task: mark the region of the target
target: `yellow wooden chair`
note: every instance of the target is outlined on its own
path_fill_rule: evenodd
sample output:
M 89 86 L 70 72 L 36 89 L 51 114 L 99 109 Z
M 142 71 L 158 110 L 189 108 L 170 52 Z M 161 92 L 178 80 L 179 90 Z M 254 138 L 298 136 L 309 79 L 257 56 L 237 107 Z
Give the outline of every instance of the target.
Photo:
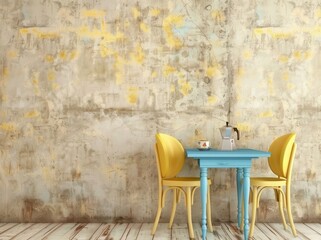
M 180 192 L 185 196 L 185 203 L 187 210 L 187 219 L 190 238 L 194 239 L 194 232 L 192 224 L 191 205 L 192 207 L 195 190 L 200 187 L 200 177 L 177 177 L 177 175 L 181 170 L 185 161 L 185 150 L 179 141 L 175 138 L 166 134 L 158 133 L 156 136 L 155 152 L 157 164 L 158 172 L 159 198 L 157 212 L 151 234 L 154 235 L 156 231 L 162 210 L 165 204 L 165 198 L 166 194 L 169 190 L 173 190 L 173 204 L 169 223 L 168 227 L 171 228 L 174 220 L 176 210 L 176 206 L 180 199 Z M 207 209 L 207 221 L 209 230 L 213 231 L 211 220 L 210 197 L 210 190 L 211 180 L 208 180 Z
M 276 200 L 279 204 L 279 208 L 283 223 L 284 229 L 286 229 L 286 223 L 284 213 L 284 207 L 286 207 L 291 228 L 294 236 L 297 236 L 296 230 L 294 224 L 291 211 L 291 204 L 290 193 L 291 181 L 292 169 L 294 157 L 296 150 L 296 145 L 295 141 L 296 133 L 290 133 L 277 138 L 270 146 L 269 151 L 271 155 L 268 160 L 269 166 L 272 171 L 278 177 L 252 177 L 250 178 L 252 207 L 252 220 L 250 228 L 249 237 L 253 236 L 254 229 L 256 216 L 256 211 L 259 206 L 259 202 L 263 189 L 270 188 L 274 189 Z M 284 187 L 287 189 L 285 194 L 282 188 Z

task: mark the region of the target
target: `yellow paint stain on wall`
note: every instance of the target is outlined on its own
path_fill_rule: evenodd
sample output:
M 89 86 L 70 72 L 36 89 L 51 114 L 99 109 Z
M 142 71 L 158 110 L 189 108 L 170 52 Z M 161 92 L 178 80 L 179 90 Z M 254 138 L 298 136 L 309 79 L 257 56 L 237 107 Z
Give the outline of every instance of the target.
M 4 131 L 5 132 L 14 132 L 16 129 L 16 124 L 11 122 L 4 122 L 0 124 L 0 130 Z
M 187 81 L 183 81 L 179 83 L 180 85 L 180 92 L 185 96 L 187 96 L 192 88 L 189 82 Z
M 291 83 L 287 83 L 287 89 L 291 90 L 295 88 L 295 84 Z
M 312 52 L 309 50 L 305 51 L 295 50 L 293 53 L 293 58 L 298 61 L 301 61 L 311 59 L 312 56 Z
M 214 77 L 218 75 L 220 73 L 218 64 L 215 65 L 211 66 L 209 66 L 206 70 L 206 75 L 210 78 Z
M 218 99 L 218 97 L 214 95 L 210 96 L 208 96 L 207 100 L 209 104 L 212 104 L 210 105 L 217 103 Z
M 313 54 L 312 51 L 308 50 L 304 52 L 303 55 L 304 59 L 306 60 L 311 59 Z
M 31 110 L 33 111 L 26 112 L 24 115 L 25 118 L 36 118 L 40 116 L 40 113 L 36 110 Z
M 121 72 L 119 71 L 115 73 L 116 83 L 118 85 L 122 84 L 123 82 L 124 76 L 123 78 L 124 74 Z
M 252 59 L 253 57 L 253 51 L 249 49 L 245 49 L 245 51 L 244 49 L 242 53 L 243 59 L 248 60 Z
M 81 13 L 81 17 L 84 18 L 102 18 L 106 16 L 106 12 L 102 10 L 95 9 L 92 9 L 88 10 L 82 10 Z
M 150 10 L 150 15 L 153 17 L 157 17 L 160 13 L 161 12 L 160 9 L 156 8 L 154 8 Z
M 65 50 L 61 50 L 58 55 L 60 59 L 65 60 L 67 58 L 67 54 Z
M 51 54 L 47 54 L 45 57 L 45 61 L 50 62 L 48 63 L 53 63 L 54 61 L 54 56 Z
M 33 72 L 32 76 L 31 77 L 31 81 L 35 94 L 39 94 L 40 90 L 39 89 L 39 74 L 41 73 L 37 72 Z
M 60 88 L 60 85 L 55 82 L 51 83 L 51 86 L 52 90 L 56 90 Z
M 274 116 L 274 113 L 273 112 L 269 110 L 270 111 L 265 111 L 260 113 L 259 116 L 261 118 L 270 118 Z
M 286 29 L 270 27 L 265 27 L 267 28 L 254 28 L 254 30 L 253 30 L 255 35 L 260 36 L 264 34 L 270 36 L 275 39 L 285 39 L 292 38 L 296 32 L 291 29 Z
M 13 59 L 17 58 L 18 54 L 16 50 L 11 49 L 9 50 L 8 50 L 6 55 L 7 55 L 8 58 Z
M 122 32 L 116 32 L 115 34 L 109 33 L 106 29 L 105 24 L 102 20 L 101 28 L 99 29 L 95 28 L 91 29 L 87 26 L 86 25 L 82 25 L 82 26 L 78 28 L 73 30 L 75 32 L 81 37 L 92 39 L 103 39 L 104 42 L 109 43 L 116 42 L 120 40 L 123 40 L 125 36 L 124 35 Z
M 60 38 L 61 33 L 67 32 L 74 32 L 80 37 L 92 39 L 103 39 L 107 43 L 111 43 L 126 39 L 124 33 L 118 31 L 114 34 L 107 31 L 107 25 L 104 18 L 106 14 L 104 11 L 93 9 L 95 10 L 84 10 L 82 16 L 87 17 L 100 18 L 100 25 L 98 29 L 97 27 L 91 28 L 88 24 L 84 24 L 79 27 L 69 27 L 53 30 L 50 28 L 23 28 L 19 29 L 21 35 L 24 36 L 28 34 L 32 34 L 33 36 L 39 38 L 46 39 Z
M 138 88 L 136 87 L 130 87 L 128 90 L 127 95 L 127 99 L 130 104 L 136 104 L 138 100 Z
M 305 27 L 288 27 L 284 28 L 276 27 L 256 28 L 253 29 L 254 34 L 259 37 L 263 35 L 263 34 L 271 37 L 275 39 L 287 39 L 295 37 L 295 35 L 305 33 L 311 34 L 311 36 L 315 36 L 316 37 L 321 35 L 321 27 L 317 25 L 313 26 Z
M 3 67 L 2 70 L 2 76 L 5 78 L 9 76 L 9 68 L 7 67 Z
M 180 49 L 182 47 L 183 43 L 174 33 L 173 30 L 174 27 L 182 27 L 184 24 L 184 20 L 183 16 L 179 15 L 170 15 L 166 17 L 163 22 L 163 29 L 165 33 L 166 41 L 169 46 L 176 49 Z
M 152 79 L 153 78 L 156 78 L 158 75 L 159 74 L 155 71 L 154 70 L 151 74 Z
M 282 80 L 287 81 L 289 80 L 289 72 L 287 71 L 283 71 L 285 72 L 282 72 L 281 76 Z
M 287 63 L 289 61 L 289 57 L 285 55 L 280 55 L 278 59 L 279 61 L 279 62 L 283 63 Z
M 140 30 L 146 33 L 149 32 L 149 29 L 147 25 L 143 22 L 141 22 L 140 25 Z
M 321 8 L 319 7 L 315 9 L 314 13 L 314 17 L 318 19 L 321 18 Z
M 52 81 L 56 79 L 56 74 L 54 70 L 50 69 L 49 71 L 48 69 L 47 76 L 48 81 Z
M 132 51 L 131 56 L 132 60 L 140 64 L 142 64 L 145 58 L 145 55 L 141 46 L 138 44 L 135 48 L 133 52 Z
M 175 86 L 176 85 L 172 84 L 170 86 L 170 92 L 173 93 L 175 92 Z
M 251 127 L 249 123 L 243 122 L 245 123 L 238 123 L 236 126 L 240 132 L 247 132 L 251 131 Z
M 223 23 L 226 19 L 225 13 L 222 11 L 215 9 L 217 10 L 213 10 L 211 14 L 213 19 L 217 21 L 219 23 Z
M 244 77 L 245 73 L 245 69 L 241 67 L 239 67 L 236 72 L 236 76 L 237 78 L 241 78 Z
M 136 19 L 141 16 L 141 13 L 139 9 L 135 7 L 133 7 L 132 10 L 132 14 L 135 19 Z
M 274 95 L 274 77 L 273 73 L 269 73 L 271 74 L 268 74 L 267 82 L 269 94 L 272 95 Z
M 293 52 L 293 56 L 296 60 L 300 60 L 302 56 L 301 55 L 301 51 L 296 50 L 296 51 Z
M 20 28 L 19 31 L 21 35 L 25 35 L 29 33 L 29 28 Z
M 116 53 L 113 55 L 115 59 L 114 66 L 115 70 L 116 84 L 119 85 L 123 83 L 124 75 L 124 65 L 127 63 L 126 60 L 117 53 Z
M 166 77 L 173 73 L 177 70 L 174 66 L 169 65 L 165 65 L 163 68 L 163 73 L 165 77 Z
M 70 53 L 69 59 L 72 60 L 73 60 L 77 57 L 78 53 L 78 51 L 76 50 L 72 50 Z
M 104 58 L 111 55 L 115 54 L 115 51 L 111 48 L 108 47 L 106 43 L 105 45 L 103 42 L 101 42 L 100 47 L 100 54 L 102 58 Z
M 51 29 L 43 29 L 35 27 L 33 28 L 20 28 L 19 31 L 21 35 L 31 34 L 38 38 L 45 39 L 53 39 L 60 38 L 60 36 L 59 32 L 50 30 Z

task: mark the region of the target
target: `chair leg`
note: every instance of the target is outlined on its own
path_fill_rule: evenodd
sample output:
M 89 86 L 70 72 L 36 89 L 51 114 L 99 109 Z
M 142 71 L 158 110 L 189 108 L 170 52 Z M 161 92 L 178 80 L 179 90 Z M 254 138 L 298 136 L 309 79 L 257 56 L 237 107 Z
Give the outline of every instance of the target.
M 284 214 L 283 198 L 284 199 L 282 195 L 284 193 L 280 192 L 283 190 L 278 190 L 278 196 L 279 208 L 282 219 L 283 224 L 285 231 L 287 226 Z
M 161 214 L 162 208 L 162 197 L 163 191 L 161 190 L 159 190 L 159 194 L 158 207 L 155 219 L 151 233 L 153 235 L 155 234 L 158 224 Z
M 253 237 L 254 230 L 256 217 L 257 203 L 257 194 L 258 196 L 257 190 L 258 190 L 256 186 L 253 186 L 252 199 L 253 200 L 252 203 L 252 219 L 249 232 L 249 237 Z
M 186 192 L 186 201 L 187 215 L 188 227 L 189 231 L 189 235 L 191 239 L 194 239 L 194 233 L 192 223 L 191 206 L 191 188 L 189 187 L 187 187 Z
M 287 211 L 292 232 L 294 236 L 297 236 L 297 234 L 294 224 L 292 216 L 291 207 L 291 200 L 289 187 L 287 187 L 286 192 L 286 203 Z
M 168 228 L 171 228 L 174 220 L 176 210 L 177 202 L 177 191 L 180 191 L 177 189 L 173 189 L 173 197 L 172 210 L 169 223 Z
M 213 228 L 211 218 L 211 208 L 210 193 L 210 185 L 208 185 L 209 187 L 208 186 L 207 199 L 207 225 L 210 232 L 213 232 Z

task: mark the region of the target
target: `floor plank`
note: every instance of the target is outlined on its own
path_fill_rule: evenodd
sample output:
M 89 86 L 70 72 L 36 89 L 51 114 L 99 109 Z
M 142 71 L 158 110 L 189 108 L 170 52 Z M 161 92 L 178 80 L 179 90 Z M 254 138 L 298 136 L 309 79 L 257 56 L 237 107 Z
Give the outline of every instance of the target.
M 107 236 L 107 239 L 121 239 L 121 238 L 123 235 L 125 231 L 128 226 L 128 223 L 118 223 L 110 232 Z
M 254 233 L 252 239 L 257 240 L 272 240 L 269 237 L 265 235 L 263 231 L 262 232 L 260 228 L 257 227 L 259 226 L 255 225 L 254 229 Z
M 38 223 L 40 224 L 35 224 L 31 226 L 15 236 L 9 240 L 25 240 L 30 238 L 45 228 L 49 225 L 51 224 L 47 223 Z
M 54 223 L 52 223 L 50 224 L 34 235 L 28 238 L 28 240 L 41 240 L 45 238 L 47 236 L 52 232 L 56 230 L 56 229 L 62 225 L 63 224 Z
M 42 239 L 44 240 L 55 240 L 63 238 L 64 235 L 66 234 L 78 224 L 75 223 L 68 223 L 64 224 L 58 226 L 60 227 L 58 227 L 52 231 L 47 235 Z
M 307 224 L 304 225 L 306 225 L 312 229 L 317 232 L 321 235 L 321 224 L 319 223 L 311 223 Z
M 142 224 L 140 223 L 130 223 L 127 227 L 121 239 L 122 240 L 127 240 L 136 239 L 140 230 L 142 226 Z
M 213 226 L 213 234 L 215 238 L 215 239 L 224 240 L 229 240 L 231 239 L 226 236 L 225 235 L 224 230 L 222 228 L 221 224 L 216 224 L 214 225 Z
M 2 233 L 1 234 L 1 240 L 8 240 L 13 238 L 25 230 L 29 228 L 34 224 L 31 223 L 20 223 L 22 224 L 18 224 L 13 227 Z
M 0 234 L 5 233 L 3 232 L 7 231 L 12 228 L 18 225 L 18 223 L 8 223 L 6 224 L 5 224 L 1 226 L 0 227 Z
M 196 240 L 201 240 L 202 238 L 202 231 L 201 224 L 199 223 L 195 223 L 197 224 L 193 224 L 194 233 L 195 237 Z M 210 232 L 208 229 L 206 234 L 207 240 L 214 240 L 215 238 L 213 232 Z
M 298 237 L 293 236 L 292 231 L 290 226 L 288 225 L 286 229 L 284 229 L 283 224 L 277 223 L 270 223 L 269 225 L 283 237 L 283 239 L 299 240 L 303 238 L 300 236 L 296 236 Z
M 171 237 L 172 229 L 168 228 L 168 223 L 159 223 L 157 229 L 157 230 L 154 236 L 153 240 L 164 240 L 171 239 Z M 151 229 L 150 230 L 151 232 Z
M 321 240 L 321 236 L 320 234 L 309 227 L 302 223 L 296 223 L 295 226 L 298 233 L 299 234 L 303 236 L 303 239 L 310 240 Z
M 151 223 L 143 223 L 141 228 L 140 229 L 139 233 L 136 239 L 139 240 L 152 240 L 153 238 L 152 234 L 151 236 L 151 231 L 153 224 Z
M 174 223 L 172 227 L 172 238 L 170 239 L 175 240 L 189 239 L 189 236 L 187 224 L 176 224 Z
M 74 238 L 71 239 L 74 240 L 86 240 L 91 239 L 91 238 L 94 234 L 99 228 L 102 224 L 100 223 L 89 223 L 76 234 Z
M 106 239 L 107 236 L 110 232 L 115 226 L 117 224 L 109 223 L 107 224 L 102 224 L 95 232 L 90 239 L 91 240 L 102 240 Z
M 256 223 L 256 225 L 269 239 L 274 240 L 284 240 L 281 235 L 278 234 L 274 229 L 267 225 L 263 223 Z M 254 234 L 255 236 L 255 231 Z

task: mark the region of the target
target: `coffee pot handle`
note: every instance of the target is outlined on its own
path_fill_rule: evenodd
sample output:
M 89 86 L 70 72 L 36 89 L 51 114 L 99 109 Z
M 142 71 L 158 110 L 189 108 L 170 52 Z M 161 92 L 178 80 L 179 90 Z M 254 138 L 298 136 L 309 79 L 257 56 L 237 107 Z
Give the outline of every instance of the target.
M 237 140 L 241 139 L 240 138 L 239 131 L 236 127 L 232 129 L 235 131 L 236 131 L 237 135 Z

